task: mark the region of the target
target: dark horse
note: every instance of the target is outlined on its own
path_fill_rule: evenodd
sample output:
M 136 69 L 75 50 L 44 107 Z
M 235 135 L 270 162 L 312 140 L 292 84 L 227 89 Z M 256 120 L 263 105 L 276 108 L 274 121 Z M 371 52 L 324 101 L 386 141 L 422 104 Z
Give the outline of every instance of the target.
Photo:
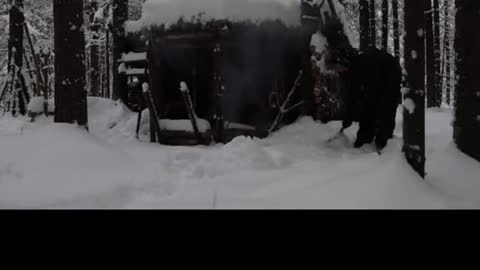
M 385 52 L 372 47 L 360 52 L 353 48 L 344 32 L 342 22 L 335 16 L 328 16 L 326 21 L 320 27 L 322 35 L 326 37 L 328 44 L 327 50 L 324 55 L 327 68 L 336 71 L 344 83 L 345 116 L 343 123 L 343 129 L 350 127 L 355 120 L 360 126 L 354 146 L 358 148 L 374 141 L 378 150 L 382 149 L 387 145 L 387 141 L 393 137 L 397 109 L 401 96 L 401 82 L 402 72 L 398 60 L 393 56 Z

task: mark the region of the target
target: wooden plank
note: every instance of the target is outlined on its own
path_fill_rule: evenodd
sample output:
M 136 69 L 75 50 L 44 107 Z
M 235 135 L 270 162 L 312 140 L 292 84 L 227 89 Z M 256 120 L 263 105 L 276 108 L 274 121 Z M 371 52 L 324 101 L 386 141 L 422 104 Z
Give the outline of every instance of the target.
M 187 85 L 183 82 L 182 81 L 180 88 L 180 90 L 182 94 L 186 108 L 187 112 L 193 127 L 194 133 L 198 140 L 201 141 L 199 129 L 197 123 L 196 116 L 191 99 Z

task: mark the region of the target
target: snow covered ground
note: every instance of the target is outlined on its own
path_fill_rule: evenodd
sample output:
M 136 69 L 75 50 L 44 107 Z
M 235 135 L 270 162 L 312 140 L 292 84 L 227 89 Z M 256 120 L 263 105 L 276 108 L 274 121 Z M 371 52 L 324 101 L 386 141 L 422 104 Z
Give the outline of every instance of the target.
M 480 208 L 480 163 L 460 153 L 451 142 L 451 110 L 445 109 L 427 111 L 428 178 L 424 182 L 409 168 L 401 152 L 401 124 L 397 127 L 396 136 L 381 157 L 368 147 L 358 150 L 351 148 L 356 127 L 348 131 L 346 136 L 329 143 L 325 142 L 339 130 L 340 123 L 320 124 L 306 117 L 263 140 L 240 137 L 226 145 L 190 147 L 173 147 L 147 143 L 148 129 L 142 129 L 141 143 L 135 139 L 136 114 L 110 100 L 89 97 L 89 111 L 90 133 L 71 125 L 53 123 L 53 119 L 40 117 L 33 124 L 26 118 L 13 118 L 7 115 L 0 118 L 0 208 L 87 208 L 234 209 L 279 209 L 333 209 L 338 208 L 371 209 Z

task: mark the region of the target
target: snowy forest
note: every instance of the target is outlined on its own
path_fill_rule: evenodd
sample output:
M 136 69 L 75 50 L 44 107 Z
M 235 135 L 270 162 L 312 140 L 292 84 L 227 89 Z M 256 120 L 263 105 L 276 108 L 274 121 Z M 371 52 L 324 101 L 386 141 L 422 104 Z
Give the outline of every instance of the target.
M 0 208 L 95 209 L 353 209 L 460 209 L 480 207 L 480 33 L 480 1 L 473 0 L 14 0 L 0 0 L 0 191 Z

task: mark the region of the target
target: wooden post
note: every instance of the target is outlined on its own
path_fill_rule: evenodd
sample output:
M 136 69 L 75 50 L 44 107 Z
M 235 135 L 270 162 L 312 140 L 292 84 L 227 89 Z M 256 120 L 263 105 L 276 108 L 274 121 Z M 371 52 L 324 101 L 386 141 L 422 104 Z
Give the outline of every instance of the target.
M 146 104 L 149 109 L 150 115 L 150 128 L 151 142 L 159 142 L 160 144 L 160 139 L 161 131 L 160 127 L 158 114 L 155 107 L 148 83 L 144 83 L 142 87 L 143 89 L 143 93 Z
M 216 141 L 223 141 L 224 126 L 223 103 L 223 89 L 224 87 L 222 83 L 221 70 L 221 57 L 222 51 L 221 44 L 217 43 L 213 49 L 214 67 L 213 84 L 213 88 L 215 103 L 215 109 L 214 116 L 216 135 Z
M 195 113 L 191 98 L 188 87 L 184 81 L 180 85 L 180 90 L 182 94 L 186 108 L 188 114 L 191 121 L 193 130 L 196 137 L 198 141 L 200 144 L 202 140 L 200 132 L 198 126 L 197 121 L 197 117 Z

